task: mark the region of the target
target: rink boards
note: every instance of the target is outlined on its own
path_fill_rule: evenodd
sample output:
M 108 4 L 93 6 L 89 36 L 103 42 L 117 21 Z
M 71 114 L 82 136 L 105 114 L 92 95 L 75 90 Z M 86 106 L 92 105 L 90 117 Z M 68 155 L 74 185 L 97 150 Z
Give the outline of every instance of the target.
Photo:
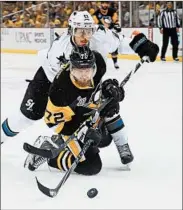
M 37 54 L 38 50 L 44 49 L 50 47 L 50 46 L 54 39 L 54 33 L 57 32 L 58 34 L 62 34 L 66 29 L 62 28 L 63 29 L 57 28 L 53 29 L 47 28 L 2 28 L 1 33 L 1 52 L 4 53 L 14 53 L 33 54 Z M 122 30 L 122 34 L 123 34 L 127 37 L 131 37 L 133 31 L 137 30 L 143 33 L 151 40 L 156 43 L 161 47 L 162 45 L 162 36 L 160 33 L 158 28 L 123 28 Z M 119 58 L 126 59 L 135 60 L 139 59 L 138 56 L 133 53 L 128 47 L 124 47 L 123 50 L 123 54 L 119 54 Z M 167 55 L 167 60 L 172 60 L 171 56 L 172 54 L 172 46 L 170 42 L 166 55 Z M 182 60 L 181 54 L 182 56 L 182 39 L 180 39 L 179 49 L 178 54 Z M 180 30 L 180 37 L 182 37 L 182 30 Z M 159 61 L 159 56 L 158 59 Z

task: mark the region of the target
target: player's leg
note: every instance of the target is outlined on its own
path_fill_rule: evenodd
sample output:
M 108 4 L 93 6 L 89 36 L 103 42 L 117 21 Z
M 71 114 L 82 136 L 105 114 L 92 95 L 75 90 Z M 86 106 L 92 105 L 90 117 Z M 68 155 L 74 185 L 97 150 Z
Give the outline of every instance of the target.
M 118 58 L 117 55 L 118 57 L 118 49 L 112 53 L 111 54 L 114 65 L 115 68 L 118 69 L 119 69 L 119 66 L 117 62 Z
M 123 121 L 120 115 L 119 114 L 115 114 L 114 116 L 110 118 L 106 118 L 105 120 L 107 129 L 108 129 L 109 134 L 111 134 L 111 135 L 119 153 L 121 160 L 121 161 L 123 164 L 127 164 L 133 161 L 134 158 L 129 146 L 128 141 L 128 137 L 127 135 L 125 126 Z
M 92 146 L 91 145 L 85 154 L 85 158 L 86 158 L 84 161 L 80 162 L 79 163 L 74 171 L 79 174 L 86 175 L 94 175 L 99 173 L 102 167 L 102 164 L 101 159 L 99 155 L 99 151 L 97 147 Z M 66 149 L 60 153 L 57 157 L 48 161 L 49 166 L 56 168 L 57 168 L 63 171 L 67 171 L 71 166 L 75 159 L 75 158 L 71 152 L 67 149 Z
M 17 110 L 17 113 L 14 113 L 14 115 L 10 116 L 5 120 L 3 122 L 1 128 L 1 142 L 4 142 L 6 139 L 11 138 L 15 136 L 20 132 L 30 126 L 37 120 L 41 119 L 43 117 L 44 113 L 47 103 L 48 94 L 49 88 L 51 84 L 49 80 L 47 78 L 42 67 L 40 67 L 36 73 L 34 77 L 30 82 L 28 86 L 22 102 L 21 105 L 20 110 Z
M 86 152 L 83 159 L 82 160 L 77 166 L 75 170 L 76 173 L 84 175 L 94 175 L 100 172 L 100 171 L 102 167 L 102 163 L 99 154 L 99 150 L 97 146 L 93 145 L 91 145 Z M 71 147 L 67 147 L 59 153 L 59 155 L 54 158 L 48 160 L 48 165 L 52 167 L 56 168 L 62 171 L 68 171 L 71 166 L 75 160 L 76 156 L 71 151 L 77 150 L 81 151 L 84 145 L 84 143 L 77 141 L 79 145 L 80 148 L 75 144 L 71 140 L 72 144 L 72 149 Z M 35 147 L 45 149 L 54 149 L 63 144 L 64 140 L 57 136 L 50 139 L 50 137 L 44 136 L 46 137 L 41 136 L 35 141 L 34 145 Z M 33 171 L 46 162 L 46 158 L 36 155 L 28 154 L 24 165 L 28 167 L 29 170 Z
M 75 140 L 68 142 L 68 146 L 64 149 L 54 158 L 48 160 L 48 165 L 52 167 L 56 168 L 62 171 L 67 171 L 71 166 L 82 149 L 84 145 L 81 141 Z M 88 149 L 85 154 L 80 161 L 75 170 L 76 173 L 84 175 L 94 175 L 100 172 L 102 165 L 102 163 L 99 155 L 99 151 L 98 147 L 93 144 L 92 143 Z M 47 136 L 39 136 L 34 143 L 35 147 L 48 150 L 58 148 L 63 144 L 65 140 L 59 136 L 54 134 L 51 138 Z M 41 165 L 45 163 L 47 159 L 38 155 L 28 154 L 24 164 L 24 167 L 28 167 L 29 170 L 34 171 L 34 170 L 39 168 Z M 99 142 L 101 138 L 100 135 L 94 135 L 95 131 L 94 129 L 94 133 L 92 132 L 89 136 L 93 136 L 92 139 L 95 138 L 100 138 L 95 142 Z M 88 139 L 86 136 L 84 141 L 84 143 Z M 87 136 L 89 135 L 87 134 L 85 135 Z
M 101 129 L 102 137 L 102 138 L 98 146 L 99 148 L 103 148 L 106 147 L 110 145 L 112 141 L 112 137 L 111 134 L 109 134 L 108 130 L 105 124 L 106 123 L 103 123 L 100 129 Z

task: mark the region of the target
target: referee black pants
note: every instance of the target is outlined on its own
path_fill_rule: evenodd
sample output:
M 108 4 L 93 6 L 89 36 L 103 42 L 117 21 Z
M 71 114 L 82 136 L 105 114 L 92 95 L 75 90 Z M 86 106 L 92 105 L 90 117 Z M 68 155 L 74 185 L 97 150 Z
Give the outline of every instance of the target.
M 169 41 L 169 37 L 171 37 L 172 48 L 173 48 L 172 52 L 172 56 L 173 58 L 177 58 L 178 50 L 178 37 L 177 33 L 176 28 L 164 28 L 163 31 L 163 42 L 161 54 L 161 58 L 165 58 L 165 56 L 167 49 Z

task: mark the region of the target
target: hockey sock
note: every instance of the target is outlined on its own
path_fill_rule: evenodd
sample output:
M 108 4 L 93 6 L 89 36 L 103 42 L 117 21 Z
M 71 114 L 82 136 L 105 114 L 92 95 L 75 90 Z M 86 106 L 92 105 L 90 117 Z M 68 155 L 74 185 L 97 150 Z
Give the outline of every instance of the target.
M 117 63 L 117 57 L 112 57 L 113 62 L 116 63 Z
M 50 166 L 58 169 L 63 171 L 67 171 L 71 166 L 75 159 L 72 153 L 67 149 L 66 149 L 62 151 L 61 151 L 59 155 L 55 158 L 54 159 L 50 159 L 48 163 Z
M 112 136 L 114 141 L 117 147 L 118 144 L 119 145 L 123 145 L 127 143 L 128 143 L 128 138 L 126 132 L 125 126 L 123 121 L 120 116 L 120 115 L 115 116 L 110 119 L 109 117 L 106 121 L 106 126 L 108 130 L 108 131 L 111 135 Z
M 9 126 L 8 121 L 8 119 L 6 119 L 2 124 L 2 129 L 5 135 L 9 137 L 13 137 L 19 133 L 19 132 L 12 131 Z
M 15 136 L 24 129 L 25 129 L 30 126 L 36 121 L 29 119 L 26 117 L 19 111 L 20 112 L 15 113 L 14 115 L 7 118 L 2 124 L 2 131 L 1 129 L 2 133 L 1 136 L 8 137 L 13 137 Z

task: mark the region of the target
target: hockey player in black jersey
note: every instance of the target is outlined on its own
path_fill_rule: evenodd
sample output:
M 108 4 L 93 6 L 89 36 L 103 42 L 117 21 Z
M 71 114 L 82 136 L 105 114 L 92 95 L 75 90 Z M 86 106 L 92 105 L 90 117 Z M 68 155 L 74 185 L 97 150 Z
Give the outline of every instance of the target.
M 112 30 L 116 33 L 122 32 L 121 31 L 121 27 L 120 27 L 117 13 L 115 9 L 111 7 L 108 6 L 110 6 L 109 2 L 105 1 L 102 1 L 101 4 L 100 8 L 93 14 L 93 18 L 96 24 L 103 25 L 107 28 L 111 29 Z M 115 68 L 118 69 L 119 69 L 119 66 L 117 62 L 118 50 L 117 48 L 115 51 L 111 53 L 112 58 L 114 65 Z
M 105 33 L 99 30 L 94 33 L 96 27 L 92 18 L 90 14 L 86 11 L 77 12 L 75 11 L 69 21 L 69 30 L 65 32 L 58 38 L 54 41 L 51 47 L 47 49 L 40 66 L 33 78 L 30 82 L 28 86 L 21 104 L 20 108 L 14 115 L 10 116 L 3 121 L 1 127 L 1 142 L 5 141 L 12 138 L 17 135 L 25 129 L 32 125 L 37 121 L 43 118 L 46 107 L 48 100 L 48 95 L 50 87 L 55 77 L 59 71 L 63 68 L 67 68 L 67 63 L 64 61 L 69 60 L 73 47 L 78 46 L 87 46 L 89 45 L 91 49 L 96 50 L 101 53 L 104 59 L 107 57 L 108 52 L 112 52 L 114 47 L 116 49 L 117 44 L 113 42 L 119 43 L 118 38 L 111 36 L 111 30 Z M 153 43 L 148 40 L 143 34 L 139 34 L 131 41 L 130 46 L 141 58 L 144 56 L 149 56 L 151 63 L 155 61 L 157 53 L 157 46 Z M 120 137 L 121 141 L 118 140 L 118 136 L 113 135 L 113 141 L 122 144 L 128 143 L 128 137 L 125 131 L 125 126 L 120 116 L 123 128 L 121 129 L 121 133 Z M 118 149 L 120 157 L 122 156 L 122 150 Z M 104 39 L 100 39 L 101 35 Z M 109 51 L 110 46 L 111 50 Z
M 106 98 L 114 98 L 104 109 L 101 113 L 101 116 L 105 118 L 106 127 L 111 136 L 118 136 L 118 140 L 120 143 L 116 146 L 121 150 L 121 161 L 126 164 L 133 160 L 133 156 L 129 148 L 128 143 L 120 141 L 121 131 L 124 125 L 119 115 L 119 102 L 124 99 L 124 91 L 122 87 L 120 87 L 117 81 L 112 79 L 108 79 L 102 83 L 101 80 L 106 71 L 106 64 L 102 57 L 98 52 L 92 51 L 87 47 L 75 47 L 70 55 L 69 70 L 61 70 L 55 78 L 51 86 L 49 94 L 49 98 L 46 109 L 44 119 L 49 128 L 54 130 L 55 133 L 62 136 L 63 141 L 66 141 L 88 117 L 84 114 L 91 112 L 90 108 L 100 105 L 95 101 L 100 102 L 99 98 L 96 100 L 97 93 L 101 91 L 98 97 Z M 97 174 L 101 171 L 102 163 L 99 154 L 99 150 L 97 146 L 103 138 L 98 130 L 86 131 L 86 135 L 83 141 L 78 141 L 78 139 L 74 139 L 68 143 L 68 147 L 64 150 L 55 158 L 49 160 L 48 164 L 53 167 L 66 171 L 70 168 L 73 162 L 80 152 L 87 138 L 92 138 L 95 142 L 88 150 L 74 171 L 80 174 L 89 175 Z M 28 164 L 29 169 L 33 170 L 39 167 L 45 160 L 44 158 L 34 155 Z M 47 148 L 54 147 L 54 144 L 50 144 L 50 142 L 44 141 L 40 147 Z

